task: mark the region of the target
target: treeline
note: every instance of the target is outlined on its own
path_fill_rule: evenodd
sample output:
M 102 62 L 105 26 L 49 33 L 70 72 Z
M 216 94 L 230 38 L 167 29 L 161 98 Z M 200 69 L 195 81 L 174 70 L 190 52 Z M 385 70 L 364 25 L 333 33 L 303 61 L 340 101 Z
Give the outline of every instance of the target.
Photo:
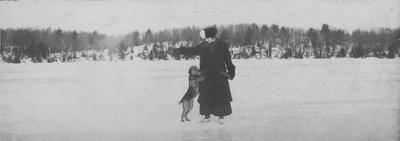
M 275 24 L 269 26 L 265 24 L 260 26 L 256 24 L 236 24 L 234 25 L 224 25 L 218 26 L 218 37 L 227 42 L 232 46 L 244 46 L 248 47 L 255 46 L 260 46 L 268 50 L 268 57 L 272 58 L 272 48 L 278 48 L 278 50 L 284 50 L 286 57 L 293 57 L 300 58 L 306 51 L 310 51 L 313 56 L 317 58 L 344 57 L 352 57 L 356 58 L 363 57 L 381 57 L 394 58 L 399 51 L 400 28 L 395 29 L 385 28 L 366 30 L 356 30 L 349 33 L 342 29 L 331 27 L 327 24 L 323 24 L 320 28 L 301 29 L 282 26 Z M 164 30 L 153 33 L 149 28 L 144 34 L 142 40 L 140 40 L 140 34 L 136 31 L 123 36 L 125 40 L 121 40 L 128 46 L 135 46 L 144 43 L 146 44 L 153 43 L 169 42 L 173 44 L 182 41 L 188 42 L 194 45 L 200 42 L 199 32 L 202 28 L 192 26 L 183 28 Z
M 11 47 L 15 46 L 21 48 L 24 54 L 32 57 L 39 56 L 43 56 L 44 59 L 49 53 L 70 52 L 88 50 L 100 50 L 109 48 L 113 42 L 108 42 L 113 39 L 104 34 L 98 33 L 97 31 L 91 32 L 64 31 L 60 29 L 40 29 L 26 28 L 14 29 L 8 28 L 10 29 L 1 29 L 1 52 L 5 51 Z
M 357 30 L 350 32 L 337 28 L 331 27 L 327 24 L 323 24 L 320 28 L 315 28 L 303 29 L 280 26 L 276 24 L 269 25 L 245 24 L 236 24 L 232 25 L 224 25 L 218 26 L 218 37 L 227 42 L 233 47 L 256 47 L 266 48 L 268 57 L 272 58 L 273 49 L 280 50 L 286 58 L 290 57 L 301 58 L 306 54 L 310 54 L 316 58 L 345 57 L 352 57 L 356 58 L 369 56 L 393 58 L 398 54 L 399 50 L 400 28 L 395 29 L 385 28 L 366 30 Z M 181 43 L 182 41 L 187 42 L 189 46 L 197 45 L 200 40 L 199 33 L 202 28 L 193 26 L 182 28 L 167 29 L 155 32 L 150 29 L 144 32 L 135 31 L 121 36 L 109 36 L 96 31 L 90 32 L 66 31 L 59 29 L 36 29 L 32 28 L 4 29 L 0 29 L 1 41 L 0 50 L 2 57 L 4 52 L 10 52 L 10 47 L 18 47 L 23 55 L 33 58 L 45 58 L 54 53 L 86 51 L 87 50 L 101 50 L 108 49 L 112 53 L 122 53 L 133 47 L 145 44 L 152 44 L 156 43 L 161 44 L 168 43 L 169 47 Z

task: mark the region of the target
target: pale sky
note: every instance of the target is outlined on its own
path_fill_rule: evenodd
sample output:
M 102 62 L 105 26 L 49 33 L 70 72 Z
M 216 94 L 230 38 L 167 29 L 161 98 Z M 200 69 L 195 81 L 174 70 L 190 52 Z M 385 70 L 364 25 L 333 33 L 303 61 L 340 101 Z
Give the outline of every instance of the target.
M 14 2 L 0 1 L 0 28 L 16 27 L 53 28 L 59 28 L 68 30 L 92 31 L 96 30 L 100 32 L 113 35 L 124 34 L 135 30 L 136 29 L 142 32 L 149 28 L 156 30 L 160 30 L 166 28 L 183 27 L 193 25 L 202 27 L 214 24 L 218 25 L 225 24 L 248 23 L 265 24 L 270 25 L 274 23 L 282 26 L 306 28 L 312 27 L 316 28 L 320 28 L 323 23 L 327 23 L 332 26 L 350 31 L 356 29 L 368 29 L 382 27 L 386 27 L 393 28 L 400 27 L 400 0 L 263 0 L 187 0 L 167 0 L 115 1 L 108 0 L 104 1 L 20 1 Z

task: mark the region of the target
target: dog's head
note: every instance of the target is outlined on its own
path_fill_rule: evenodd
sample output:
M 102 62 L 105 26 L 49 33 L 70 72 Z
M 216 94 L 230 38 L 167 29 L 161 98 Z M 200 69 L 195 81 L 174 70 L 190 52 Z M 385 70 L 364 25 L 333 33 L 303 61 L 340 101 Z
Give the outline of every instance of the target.
M 200 80 L 198 81 L 202 81 L 204 78 L 201 73 L 200 69 L 196 66 L 192 66 L 190 67 L 188 72 L 190 77 L 194 77 L 195 78 Z
M 190 74 L 188 75 L 201 75 L 201 72 L 197 66 L 191 66 L 189 69 L 188 73 Z

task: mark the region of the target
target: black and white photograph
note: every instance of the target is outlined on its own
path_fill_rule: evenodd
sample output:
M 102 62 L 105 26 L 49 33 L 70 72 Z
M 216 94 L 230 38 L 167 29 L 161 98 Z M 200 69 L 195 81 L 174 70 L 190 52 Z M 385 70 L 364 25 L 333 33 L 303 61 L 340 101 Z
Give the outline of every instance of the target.
M 0 141 L 247 141 L 400 141 L 400 0 L 0 0 Z

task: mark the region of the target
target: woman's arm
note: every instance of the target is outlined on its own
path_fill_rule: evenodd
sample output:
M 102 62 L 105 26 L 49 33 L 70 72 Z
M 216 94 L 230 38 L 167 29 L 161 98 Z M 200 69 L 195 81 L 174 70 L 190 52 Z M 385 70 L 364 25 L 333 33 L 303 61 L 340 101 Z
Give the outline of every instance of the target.
M 201 44 L 198 45 L 194 47 L 181 47 L 175 50 L 175 53 L 179 54 L 192 56 L 199 55 L 199 51 Z
M 231 57 L 231 55 L 228 48 L 229 48 L 229 45 L 226 43 L 224 43 L 224 47 L 223 47 L 224 49 L 223 54 L 224 52 L 223 57 L 224 55 L 224 61 L 226 65 L 228 72 L 228 79 L 233 80 L 233 79 L 235 76 L 235 66 L 232 62 Z

